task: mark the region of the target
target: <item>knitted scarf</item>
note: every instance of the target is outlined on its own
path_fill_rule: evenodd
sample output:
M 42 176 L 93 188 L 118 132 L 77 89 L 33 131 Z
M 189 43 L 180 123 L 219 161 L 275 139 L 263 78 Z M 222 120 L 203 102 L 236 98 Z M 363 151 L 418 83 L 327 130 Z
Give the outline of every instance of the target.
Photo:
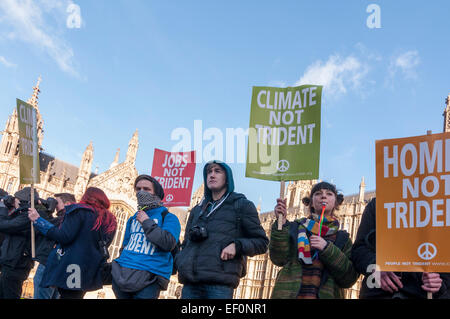
M 319 290 L 321 285 L 324 268 L 322 261 L 318 258 L 312 258 L 312 264 L 304 264 L 302 268 L 302 275 L 301 286 L 296 299 L 318 299 Z M 328 236 L 327 239 L 333 242 L 335 242 L 337 236 L 337 232 L 333 234 Z
M 137 196 L 138 210 L 142 210 L 158 208 L 158 207 L 162 206 L 161 199 L 157 196 L 145 191 L 140 190 L 142 191 L 137 192 Z
M 304 218 L 300 219 L 300 223 L 298 231 L 298 252 L 299 260 L 303 261 L 302 283 L 297 296 L 298 299 L 317 299 L 321 282 L 324 266 L 319 258 L 314 258 L 318 255 L 316 254 L 311 258 L 312 253 L 309 241 L 308 234 L 318 235 L 320 224 L 320 215 L 313 214 L 308 218 Z M 337 232 L 339 228 L 339 222 L 334 216 L 324 217 L 322 225 L 321 236 L 333 242 L 336 240 Z
M 298 256 L 299 260 L 306 264 L 312 264 L 312 254 L 308 234 L 318 235 L 319 231 L 320 216 L 316 214 L 312 214 L 307 218 L 301 218 L 299 222 L 298 236 L 297 240 Z M 336 217 L 330 216 L 326 217 L 324 216 L 321 233 L 321 237 L 326 237 L 334 234 L 338 232 L 339 227 L 339 223 Z

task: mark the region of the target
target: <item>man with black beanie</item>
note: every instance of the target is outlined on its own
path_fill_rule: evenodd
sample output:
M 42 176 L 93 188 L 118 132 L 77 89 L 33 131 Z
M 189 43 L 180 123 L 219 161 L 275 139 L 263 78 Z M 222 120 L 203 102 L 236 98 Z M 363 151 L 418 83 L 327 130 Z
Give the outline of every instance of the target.
M 134 185 L 138 204 L 137 211 L 127 222 L 120 258 L 114 260 L 112 264 L 112 287 L 117 299 L 157 299 L 161 290 L 166 290 L 173 270 L 173 257 L 171 252 L 176 246 L 181 228 L 178 218 L 163 206 L 164 190 L 156 179 L 148 175 L 141 175 L 136 178 Z

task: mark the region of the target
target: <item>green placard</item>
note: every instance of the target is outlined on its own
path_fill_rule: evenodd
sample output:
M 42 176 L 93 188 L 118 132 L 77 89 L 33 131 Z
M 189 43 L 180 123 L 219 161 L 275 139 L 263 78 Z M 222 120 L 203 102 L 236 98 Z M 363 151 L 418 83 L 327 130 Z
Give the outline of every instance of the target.
M 296 87 L 279 88 L 271 87 L 253 87 L 250 118 L 246 170 L 246 176 L 265 180 L 284 181 L 318 179 L 319 174 L 321 111 L 322 86 L 312 85 L 304 85 Z
M 36 184 L 40 183 L 40 174 L 38 146 L 36 109 L 33 106 L 17 98 L 17 108 L 19 132 L 19 152 L 20 174 L 20 184 Z

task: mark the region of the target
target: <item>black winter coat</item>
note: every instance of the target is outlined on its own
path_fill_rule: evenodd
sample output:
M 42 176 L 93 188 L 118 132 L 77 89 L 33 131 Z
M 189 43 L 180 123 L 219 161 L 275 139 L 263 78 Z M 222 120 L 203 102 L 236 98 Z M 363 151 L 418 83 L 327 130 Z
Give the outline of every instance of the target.
M 0 207 L 0 232 L 4 234 L 4 239 L 1 246 L 0 253 L 0 266 L 12 269 L 31 269 L 33 264 L 31 257 L 31 239 L 30 235 L 31 223 L 28 217 L 28 212 L 14 213 L 8 216 L 8 209 L 5 207 Z
M 184 240 L 181 251 L 175 257 L 175 262 L 178 272 L 179 282 L 183 284 L 218 284 L 230 286 L 236 288 L 241 277 L 245 276 L 246 270 L 246 257 L 266 253 L 269 241 L 260 223 L 257 211 L 253 203 L 242 194 L 231 192 L 227 198 L 208 218 L 204 218 L 205 213 L 199 218 L 202 206 L 198 205 L 192 209 L 186 227 Z M 189 239 L 189 230 L 195 225 L 202 225 L 206 227 L 208 234 L 208 238 L 199 242 L 194 242 Z M 236 255 L 233 259 L 225 261 L 220 258 L 221 253 L 224 248 L 234 241 L 236 245 Z M 238 208 L 239 212 L 234 209 Z
M 370 273 L 367 273 L 367 267 L 371 264 L 376 264 L 376 199 L 374 198 L 369 202 L 364 211 L 362 217 L 355 241 L 353 245 L 351 259 L 356 270 L 365 276 L 361 284 L 360 295 L 360 299 L 367 299 L 374 298 L 381 299 L 390 298 L 394 295 L 379 288 L 368 288 L 367 284 L 367 280 Z M 422 273 L 401 272 L 401 280 L 403 287 L 400 291 L 410 298 L 427 298 L 427 293 L 421 288 L 422 284 Z M 449 294 L 447 288 L 450 283 L 449 274 L 439 274 L 443 280 L 441 288 L 438 292 L 433 294 L 433 298 L 449 298 Z

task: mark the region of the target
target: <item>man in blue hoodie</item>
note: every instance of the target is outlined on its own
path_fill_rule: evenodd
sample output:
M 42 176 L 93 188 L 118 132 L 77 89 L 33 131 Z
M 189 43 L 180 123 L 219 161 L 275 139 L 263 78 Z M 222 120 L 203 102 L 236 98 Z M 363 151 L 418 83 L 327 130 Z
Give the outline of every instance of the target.
M 269 241 L 260 223 L 257 211 L 253 203 L 242 194 L 234 192 L 234 183 L 231 169 L 228 165 L 220 161 L 215 160 L 206 164 L 203 171 L 205 190 L 203 200 L 191 210 L 186 227 L 182 250 L 175 256 L 175 262 L 178 272 L 179 282 L 183 284 L 182 299 L 231 299 L 235 288 L 239 285 L 240 278 L 246 275 L 246 257 L 266 253 Z
M 166 290 L 173 270 L 173 257 L 171 251 L 175 248 L 178 241 L 181 228 L 178 218 L 167 210 L 162 204 L 164 193 L 163 189 L 157 180 L 148 175 L 141 175 L 136 178 L 134 185 L 138 204 L 138 212 L 128 219 L 120 257 L 114 260 L 112 264 L 112 287 L 117 299 L 157 299 L 161 290 Z

